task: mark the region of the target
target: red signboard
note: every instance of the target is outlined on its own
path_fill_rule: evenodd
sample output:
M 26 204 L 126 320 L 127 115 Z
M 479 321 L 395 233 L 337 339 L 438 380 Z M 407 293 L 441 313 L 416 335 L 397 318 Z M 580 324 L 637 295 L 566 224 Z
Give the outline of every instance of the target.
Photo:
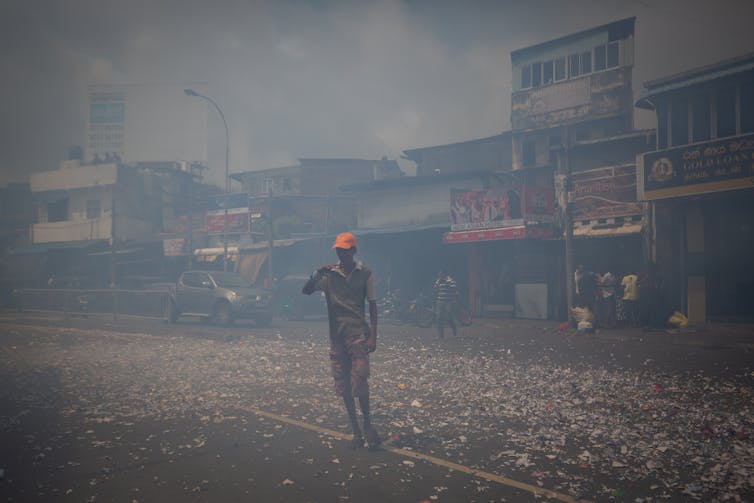
M 553 230 L 551 226 L 516 226 L 512 227 L 482 230 L 451 232 L 445 234 L 443 240 L 445 244 L 501 240 L 529 238 L 538 239 L 545 239 L 553 237 Z
M 527 222 L 552 222 L 554 211 L 554 193 L 552 189 L 544 187 L 521 187 L 505 186 L 484 190 L 471 191 L 464 189 L 451 189 L 451 231 L 460 231 L 505 228 L 522 226 Z
M 227 218 L 227 233 L 245 233 L 249 232 L 249 214 L 247 208 L 236 208 L 232 209 L 228 209 Z M 216 234 L 223 233 L 225 227 L 223 223 L 226 217 L 224 210 L 221 211 L 207 212 L 205 220 L 207 233 L 212 234 Z

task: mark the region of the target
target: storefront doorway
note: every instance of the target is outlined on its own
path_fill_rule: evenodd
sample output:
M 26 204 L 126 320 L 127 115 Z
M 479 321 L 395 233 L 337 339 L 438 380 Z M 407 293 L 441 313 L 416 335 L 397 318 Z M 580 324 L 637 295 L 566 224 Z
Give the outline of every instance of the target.
M 708 319 L 720 321 L 754 321 L 754 241 L 754 192 L 746 190 L 717 195 L 706 198 L 702 204 L 704 220 L 706 289 Z

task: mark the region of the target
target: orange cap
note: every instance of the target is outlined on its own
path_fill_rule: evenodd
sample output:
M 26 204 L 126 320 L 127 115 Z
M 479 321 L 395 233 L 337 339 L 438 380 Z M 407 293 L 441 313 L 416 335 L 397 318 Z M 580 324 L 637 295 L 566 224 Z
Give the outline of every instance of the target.
M 350 233 L 346 232 L 338 235 L 332 247 L 334 250 L 335 248 L 350 249 L 356 247 L 357 244 L 355 236 Z

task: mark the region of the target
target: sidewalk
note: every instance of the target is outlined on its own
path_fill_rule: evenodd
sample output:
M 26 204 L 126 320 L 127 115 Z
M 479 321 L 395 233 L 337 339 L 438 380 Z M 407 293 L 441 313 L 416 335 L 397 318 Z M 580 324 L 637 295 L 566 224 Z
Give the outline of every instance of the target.
M 564 331 L 558 329 L 561 322 L 546 320 L 491 318 L 474 319 L 473 325 L 467 328 L 473 332 L 474 328 L 486 330 L 495 329 L 507 330 L 516 329 L 553 335 L 564 336 L 576 336 L 587 335 L 614 341 L 636 341 L 650 343 L 674 345 L 685 345 L 711 348 L 738 347 L 748 349 L 754 349 L 754 324 L 740 323 L 710 323 L 691 325 L 680 329 L 646 328 L 633 328 L 625 327 L 613 329 L 598 329 L 592 334 L 583 334 L 571 328 Z

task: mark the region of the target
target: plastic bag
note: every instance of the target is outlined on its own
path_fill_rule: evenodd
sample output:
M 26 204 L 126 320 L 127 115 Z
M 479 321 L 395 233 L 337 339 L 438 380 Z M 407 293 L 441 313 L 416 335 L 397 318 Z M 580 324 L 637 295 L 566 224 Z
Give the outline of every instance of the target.
M 575 307 L 571 309 L 571 314 L 573 321 L 577 324 L 583 321 L 593 323 L 594 319 L 594 315 L 590 309 L 585 307 Z
M 678 311 L 674 311 L 671 316 L 667 320 L 669 324 L 679 327 L 684 327 L 688 324 L 688 320 L 686 316 Z

